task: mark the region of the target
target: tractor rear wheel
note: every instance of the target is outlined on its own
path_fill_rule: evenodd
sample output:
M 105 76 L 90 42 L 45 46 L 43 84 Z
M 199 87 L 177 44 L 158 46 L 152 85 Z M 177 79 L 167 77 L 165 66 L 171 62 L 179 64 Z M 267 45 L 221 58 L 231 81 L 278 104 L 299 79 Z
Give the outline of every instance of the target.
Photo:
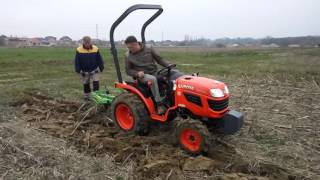
M 114 120 L 117 127 L 122 130 L 129 133 L 134 133 L 140 135 L 147 135 L 149 132 L 149 125 L 150 121 L 149 116 L 145 107 L 143 103 L 136 95 L 126 92 L 116 96 L 111 105 L 111 115 L 113 120 Z
M 197 155 L 203 153 L 207 153 L 209 150 L 209 145 L 210 134 L 206 126 L 199 120 L 195 120 L 190 118 L 184 119 L 178 117 L 175 121 L 177 120 L 176 127 L 176 140 L 180 145 L 182 149 L 193 155 Z

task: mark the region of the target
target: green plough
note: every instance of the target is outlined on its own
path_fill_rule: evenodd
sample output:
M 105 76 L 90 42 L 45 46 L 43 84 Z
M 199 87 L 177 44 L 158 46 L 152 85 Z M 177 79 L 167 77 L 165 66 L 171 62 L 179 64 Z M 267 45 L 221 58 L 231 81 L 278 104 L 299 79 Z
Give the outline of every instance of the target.
M 110 92 L 106 91 L 93 91 L 95 92 L 91 92 L 91 100 L 97 104 L 104 105 L 110 105 L 112 102 L 115 96 L 108 93 Z

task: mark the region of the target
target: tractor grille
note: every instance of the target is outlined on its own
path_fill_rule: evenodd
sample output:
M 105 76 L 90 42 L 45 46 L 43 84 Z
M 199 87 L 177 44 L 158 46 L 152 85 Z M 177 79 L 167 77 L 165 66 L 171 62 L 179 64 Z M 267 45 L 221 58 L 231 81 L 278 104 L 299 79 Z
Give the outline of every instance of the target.
M 199 106 L 202 106 L 202 103 L 200 97 L 196 95 L 185 93 L 184 94 L 185 98 L 190 102 L 195 104 Z
M 208 100 L 208 104 L 211 109 L 215 111 L 221 111 L 228 107 L 228 98 L 226 98 L 226 99 L 218 101 L 216 100 Z

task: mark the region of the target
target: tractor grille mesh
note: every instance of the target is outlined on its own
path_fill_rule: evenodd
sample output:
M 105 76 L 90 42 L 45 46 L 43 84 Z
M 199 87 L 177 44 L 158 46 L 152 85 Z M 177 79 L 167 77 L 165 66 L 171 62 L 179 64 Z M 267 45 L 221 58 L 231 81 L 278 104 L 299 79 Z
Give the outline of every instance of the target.
M 218 101 L 216 100 L 208 100 L 208 104 L 211 109 L 215 111 L 221 111 L 227 108 L 228 106 L 228 100 L 229 100 L 227 97 L 226 99 Z
M 185 98 L 190 102 L 195 104 L 199 106 L 202 106 L 202 104 L 201 100 L 199 96 L 187 93 L 184 93 Z

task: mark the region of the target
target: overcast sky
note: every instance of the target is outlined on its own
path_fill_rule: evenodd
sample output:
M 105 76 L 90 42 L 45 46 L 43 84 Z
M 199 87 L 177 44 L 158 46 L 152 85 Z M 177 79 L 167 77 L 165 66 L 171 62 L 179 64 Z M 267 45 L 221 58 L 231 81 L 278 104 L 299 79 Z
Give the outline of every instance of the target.
M 96 39 L 96 24 L 98 24 L 98 38 L 109 40 L 109 30 L 113 22 L 130 6 L 136 4 L 159 4 L 163 6 L 164 10 L 163 14 L 150 25 L 146 32 L 146 39 L 163 40 L 183 40 L 186 35 L 213 39 L 227 37 L 247 37 L 262 38 L 266 36 L 280 37 L 314 35 L 320 35 L 320 0 L 113 0 L 10 0 L 0 0 L 1 4 L 0 17 L 0 34 L 16 36 L 39 37 L 51 35 L 59 38 L 62 36 L 67 35 L 74 39 L 78 39 L 85 35 L 89 35 Z M 122 39 L 131 34 L 139 36 L 141 24 L 155 12 L 150 10 L 141 10 L 133 13 L 116 29 L 115 39 Z

